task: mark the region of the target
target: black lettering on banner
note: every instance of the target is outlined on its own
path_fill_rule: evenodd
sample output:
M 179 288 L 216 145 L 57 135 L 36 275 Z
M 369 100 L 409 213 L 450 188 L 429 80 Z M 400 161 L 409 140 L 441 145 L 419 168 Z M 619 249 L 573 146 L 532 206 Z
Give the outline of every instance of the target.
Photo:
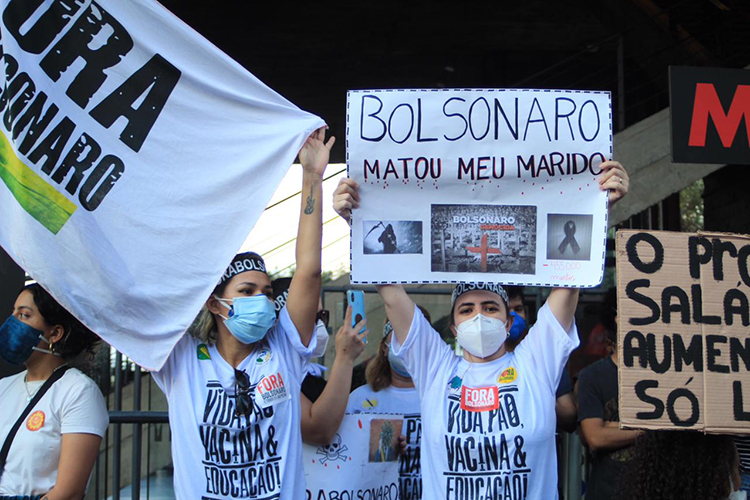
M 737 258 L 737 250 L 733 243 L 729 242 L 723 242 L 720 238 L 715 238 L 712 240 L 713 254 L 712 258 L 713 268 L 713 274 L 716 281 L 724 281 L 723 259 L 723 255 L 726 251 L 733 258 Z
M 3 117 L 3 123 L 8 130 L 12 130 L 14 120 L 19 115 L 36 93 L 36 87 L 28 74 L 24 72 L 17 75 L 4 92 L 4 97 L 7 97 L 7 101 L 4 100 L 2 104 L 4 105 L 18 95 L 11 105 L 8 106 Z
M 601 121 L 597 105 L 593 100 L 588 100 L 582 104 L 579 113 L 579 131 L 581 136 L 586 142 L 590 142 L 596 139 L 601 129 Z M 593 105 L 595 115 L 597 119 L 597 127 L 591 138 L 587 137 L 584 131 L 583 126 L 583 119 L 584 111 L 589 104 Z
M 73 172 L 65 189 L 71 194 L 75 194 L 80 184 L 84 177 L 84 172 L 92 167 L 94 162 L 101 155 L 101 148 L 97 142 L 87 134 L 83 133 L 73 146 L 52 175 L 52 179 L 60 185 L 73 168 Z
M 729 366 L 720 364 L 717 358 L 721 358 L 721 350 L 716 344 L 727 344 L 728 340 L 726 336 L 720 335 L 705 335 L 706 349 L 706 370 L 710 372 L 721 373 L 730 373 Z
M 58 162 L 65 146 L 70 139 L 75 129 L 75 125 L 69 118 L 64 117 L 28 156 L 29 160 L 37 165 L 43 157 L 47 159 L 40 166 L 41 171 L 47 174 L 51 173 L 54 167 Z
M 730 346 L 730 363 L 732 372 L 739 372 L 740 370 L 739 359 L 741 358 L 744 364 L 744 370 L 750 371 L 750 338 L 741 339 L 734 337 L 729 338 Z
M 417 142 L 433 142 L 438 140 L 437 138 L 427 137 L 422 138 L 422 99 L 418 97 L 417 102 L 417 112 L 418 116 L 417 121 Z
M 662 306 L 663 322 L 668 324 L 671 323 L 671 313 L 674 312 L 680 313 L 680 319 L 682 324 L 690 324 L 690 301 L 686 292 L 677 286 L 667 286 L 662 293 Z M 672 305 L 672 298 L 678 299 L 678 303 Z
M 658 381 L 654 380 L 641 380 L 635 384 L 635 392 L 638 398 L 642 401 L 653 406 L 653 411 L 644 411 L 636 413 L 636 418 L 644 420 L 655 420 L 660 418 L 664 412 L 664 403 L 659 398 L 648 395 L 646 391 L 649 389 L 653 389 L 658 388 Z
M 398 144 L 402 144 L 408 140 L 413 130 L 414 126 L 414 111 L 412 107 L 407 103 L 401 103 L 394 108 L 389 118 L 388 125 L 388 134 L 390 139 L 394 142 Z M 393 128 L 393 119 L 397 112 L 401 107 L 408 109 L 410 113 L 410 127 L 408 131 L 402 140 L 398 140 L 392 136 Z
M 692 236 L 688 238 L 689 262 L 689 266 L 690 276 L 695 279 L 700 279 L 700 266 L 709 263 L 712 257 L 712 248 L 711 244 L 707 238 L 700 236 Z M 699 253 L 699 247 L 703 249 L 703 253 Z
M 471 135 L 475 140 L 479 141 L 484 139 L 488 135 L 490 128 L 490 115 L 491 113 L 489 104 L 484 97 L 479 97 L 470 105 L 469 112 L 469 128 Z M 473 124 L 474 108 L 476 104 L 481 101 L 483 102 L 487 113 L 486 120 L 486 126 L 484 132 L 479 136 L 475 135 Z
M 657 237 L 652 234 L 646 233 L 636 233 L 629 238 L 626 245 L 626 251 L 629 261 L 637 270 L 646 274 L 653 274 L 660 270 L 664 262 L 664 249 Z M 647 263 L 643 262 L 638 252 L 637 244 L 641 242 L 644 242 L 650 245 L 654 252 L 654 257 L 652 262 Z
M 40 62 L 40 66 L 51 79 L 56 82 L 80 56 L 86 63 L 73 80 L 65 93 L 84 110 L 90 99 L 102 85 L 107 77 L 104 71 L 116 65 L 134 46 L 133 40 L 121 24 L 96 2 L 92 2 L 85 12 L 77 19 L 72 27 L 65 33 Z M 95 39 L 108 30 L 112 32 L 103 44 L 94 43 Z M 100 45 L 96 49 L 92 48 L 93 44 Z
M 657 357 L 656 335 L 652 334 L 648 334 L 646 337 L 647 341 L 648 357 L 651 370 L 659 374 L 665 374 L 671 367 L 671 355 L 672 351 L 671 342 L 671 338 L 667 335 L 662 336 L 663 352 L 663 358 L 660 362 Z
M 724 323 L 729 326 L 733 325 L 735 315 L 740 315 L 740 318 L 742 326 L 746 327 L 750 325 L 750 305 L 746 296 L 741 290 L 734 288 L 727 290 L 724 300 Z M 739 303 L 735 305 L 735 300 Z
M 360 138 L 365 141 L 378 142 L 384 138 L 387 132 L 387 127 L 385 123 L 378 115 L 383 108 L 383 103 L 377 96 L 371 95 L 363 95 L 361 100 L 360 121 Z M 365 117 L 373 118 L 379 122 L 382 126 L 382 131 L 379 135 L 371 136 L 365 136 Z M 366 100 L 375 100 L 378 104 L 378 108 L 373 112 L 365 114 Z
M 55 104 L 51 103 L 43 113 L 43 111 L 47 98 L 46 94 L 39 92 L 23 114 L 15 121 L 12 131 L 12 137 L 15 141 L 23 131 L 28 130 L 18 147 L 19 152 L 26 156 L 30 150 L 56 115 L 59 110 Z
M 626 367 L 633 367 L 634 358 L 638 358 L 640 368 L 647 368 L 648 364 L 648 349 L 646 339 L 643 334 L 635 330 L 630 330 L 625 336 L 623 342 L 623 361 Z M 636 347 L 633 342 L 638 342 Z
M 514 119 L 515 127 L 512 126 L 501 104 L 498 99 L 494 99 L 494 126 L 495 130 L 494 135 L 495 140 L 497 140 L 499 136 L 499 114 L 502 114 L 504 120 L 507 126 L 509 131 L 515 140 L 518 140 L 519 136 L 518 115 L 518 107 L 519 101 L 517 96 L 515 99 L 515 121 Z
M 674 351 L 674 357 L 675 371 L 679 372 L 683 371 L 683 365 L 692 365 L 695 372 L 703 372 L 702 339 L 701 335 L 692 335 L 689 346 L 686 349 L 682 335 L 676 334 L 673 339 Z
M 646 317 L 636 318 L 630 318 L 629 321 L 633 326 L 642 326 L 652 324 L 658 321 L 660 316 L 660 312 L 658 304 L 651 298 L 636 291 L 639 288 L 650 288 L 650 279 L 637 279 L 629 282 L 626 286 L 626 296 L 633 301 L 646 307 L 651 310 L 651 315 Z
M 21 28 L 45 2 L 45 0 L 10 0 L 3 14 L 3 21 L 7 30 L 23 50 L 32 54 L 40 54 L 44 51 L 75 16 L 82 6 L 82 2 L 78 0 L 58 0 L 51 3 L 47 9 L 32 26 L 28 27 L 22 36 Z
M 700 414 L 700 408 L 698 399 L 688 388 L 679 388 L 672 391 L 667 398 L 667 412 L 670 420 L 676 427 L 689 427 L 694 425 L 698 422 Z M 685 398 L 691 403 L 691 413 L 690 417 L 684 420 L 680 419 L 675 410 L 675 403 L 681 398 Z
M 118 118 L 123 117 L 127 118 L 127 123 L 120 136 L 121 141 L 137 153 L 139 151 L 181 77 L 181 72 L 159 54 L 155 54 L 146 64 L 132 75 L 91 111 L 90 115 L 106 128 L 110 128 Z M 142 101 L 137 108 L 132 107 L 137 101 Z
M 459 117 L 463 121 L 464 127 L 463 131 L 457 136 L 452 138 L 445 135 L 444 136 L 445 139 L 452 142 L 461 139 L 465 135 L 468 130 L 469 125 L 465 117 L 459 113 L 448 113 L 447 108 L 448 104 L 455 100 L 455 101 L 466 102 L 465 99 L 458 97 L 452 97 L 446 101 L 443 105 L 443 113 L 447 118 L 455 117 Z
M 537 98 L 534 98 L 530 107 L 527 121 L 525 129 L 524 134 L 523 140 L 526 141 L 529 125 L 533 123 L 542 123 L 544 127 L 548 141 L 551 142 L 551 138 L 544 114 Z M 534 109 L 538 110 L 540 118 L 532 119 L 532 115 L 534 114 Z
M 746 286 L 750 286 L 750 272 L 748 268 L 748 258 L 750 255 L 750 245 L 743 245 L 738 252 L 737 261 L 738 259 L 738 267 L 741 278 L 743 282 Z
M 733 412 L 734 420 L 739 422 L 746 421 L 750 421 L 750 412 L 745 411 L 742 391 L 742 381 L 733 381 Z
M 555 140 L 559 140 L 559 121 L 561 118 L 565 118 L 571 135 L 571 140 L 575 141 L 575 137 L 572 126 L 570 122 L 570 116 L 574 114 L 576 110 L 576 103 L 571 99 L 564 97 L 559 97 L 555 99 Z M 563 114 L 560 109 L 560 102 L 566 102 L 572 105 L 572 109 L 568 112 Z
M 720 317 L 716 315 L 703 315 L 702 288 L 700 284 L 695 284 L 691 286 L 691 293 L 693 308 L 693 319 L 695 323 L 713 325 L 719 325 L 721 321 Z
M 123 173 L 125 168 L 121 159 L 113 155 L 105 155 L 99 162 L 93 171 L 86 180 L 79 193 L 79 200 L 81 204 L 86 210 L 91 211 L 96 210 L 103 200 L 113 187 Z

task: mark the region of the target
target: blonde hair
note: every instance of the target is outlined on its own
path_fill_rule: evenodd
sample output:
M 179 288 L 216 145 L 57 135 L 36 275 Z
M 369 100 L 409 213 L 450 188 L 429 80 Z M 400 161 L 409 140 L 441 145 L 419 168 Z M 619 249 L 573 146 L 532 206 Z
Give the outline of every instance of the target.
M 205 304 L 188 329 L 188 331 L 192 336 L 209 345 L 215 344 L 218 338 L 217 326 L 216 321 L 214 316 Z

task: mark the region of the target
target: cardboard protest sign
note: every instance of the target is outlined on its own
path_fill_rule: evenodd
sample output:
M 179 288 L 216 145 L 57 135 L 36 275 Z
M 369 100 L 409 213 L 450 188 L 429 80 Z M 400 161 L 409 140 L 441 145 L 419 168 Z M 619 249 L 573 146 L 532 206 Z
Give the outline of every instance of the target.
M 268 201 L 308 135 L 324 123 L 279 96 L 153 0 L 71 2 L 59 0 L 0 0 L 3 71 L 0 98 L 0 244 L 22 268 L 41 283 L 58 301 L 104 339 L 147 368 L 158 369 L 210 293 Z
M 414 496 L 414 490 L 417 486 L 410 481 L 412 474 L 405 475 L 409 496 L 399 497 L 399 478 L 400 460 L 397 449 L 397 441 L 403 427 L 407 427 L 409 418 L 401 415 L 387 414 L 346 414 L 338 432 L 330 444 L 317 447 L 305 444 L 302 449 L 308 500 L 357 499 L 377 499 L 420 498 Z M 421 478 L 420 476 L 418 490 L 421 496 Z M 416 456 L 416 468 L 420 458 Z
M 349 91 L 347 110 L 347 160 L 349 176 L 360 184 L 361 204 L 352 214 L 351 278 L 354 283 L 437 283 L 470 281 L 549 286 L 560 285 L 580 287 L 595 286 L 602 280 L 606 231 L 606 195 L 598 189 L 599 164 L 612 157 L 611 98 L 607 92 L 532 90 L 397 90 Z
M 673 66 L 669 68 L 670 92 L 670 114 L 672 162 L 691 163 L 738 164 L 750 164 L 750 71 L 742 69 Z
M 692 429 L 715 433 L 750 433 L 750 313 L 748 302 L 750 291 L 750 270 L 747 265 L 750 254 L 750 237 L 723 233 L 678 233 L 655 231 L 621 230 L 617 235 L 619 396 L 619 417 L 623 427 L 655 429 Z

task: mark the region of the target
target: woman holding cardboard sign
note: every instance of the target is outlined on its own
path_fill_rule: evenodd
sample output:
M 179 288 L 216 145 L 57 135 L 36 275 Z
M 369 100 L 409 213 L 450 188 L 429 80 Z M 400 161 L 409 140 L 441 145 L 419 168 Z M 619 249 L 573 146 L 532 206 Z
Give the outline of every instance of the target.
M 573 316 L 578 302 L 578 289 L 553 289 L 528 336 L 513 352 L 506 352 L 504 344 L 512 325 L 506 292 L 500 285 L 489 283 L 461 283 L 456 286 L 452 296 L 451 329 L 464 351 L 463 359 L 457 357 L 429 324 L 400 285 L 378 286 L 394 330 L 393 351 L 403 360 L 419 392 L 422 410 L 423 498 L 522 498 L 544 500 L 557 497 L 557 476 L 555 446 L 555 391 L 568 356 L 579 342 Z M 610 205 L 622 198 L 628 191 L 628 174 L 619 163 L 609 161 L 601 165 L 600 189 L 609 191 Z M 359 204 L 356 182 L 349 180 L 341 182 L 334 198 L 334 207 L 345 216 Z
M 296 271 L 290 285 L 287 301 L 276 320 L 271 282 L 262 257 L 249 251 L 235 256 L 193 326 L 193 336 L 187 335 L 179 341 L 162 370 L 154 373 L 155 380 L 168 397 L 175 474 L 174 483 L 176 499 L 213 498 L 267 498 L 295 500 L 305 497 L 305 483 L 302 462 L 300 387 L 315 346 L 314 334 L 321 283 L 321 184 L 334 138 L 325 143 L 325 131 L 321 128 L 309 138 L 298 154 L 303 170 L 302 203 L 297 237 Z

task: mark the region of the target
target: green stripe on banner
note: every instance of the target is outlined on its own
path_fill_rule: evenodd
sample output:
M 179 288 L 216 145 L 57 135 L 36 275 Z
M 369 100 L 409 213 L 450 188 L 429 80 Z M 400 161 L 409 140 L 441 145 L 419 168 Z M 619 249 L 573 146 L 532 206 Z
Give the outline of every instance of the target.
M 26 211 L 52 233 L 57 234 L 78 207 L 44 180 L 16 156 L 5 135 L 0 131 L 0 177 L 22 207 Z

